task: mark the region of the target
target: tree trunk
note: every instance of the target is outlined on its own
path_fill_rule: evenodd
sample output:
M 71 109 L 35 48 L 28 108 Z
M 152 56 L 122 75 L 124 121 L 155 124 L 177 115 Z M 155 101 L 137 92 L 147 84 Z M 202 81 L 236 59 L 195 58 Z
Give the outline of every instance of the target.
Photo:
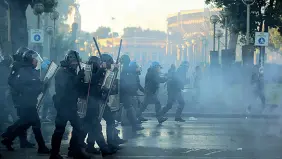
M 11 37 L 12 49 L 12 53 L 15 53 L 18 48 L 22 46 L 27 47 L 28 47 L 28 35 L 27 24 L 26 11 L 27 7 L 29 4 L 27 1 L 19 0 L 15 1 L 9 1 L 10 14 L 11 24 Z
M 232 51 L 236 52 L 236 48 L 239 34 L 238 33 L 230 32 L 230 38 L 229 45 L 229 49 L 234 50 Z

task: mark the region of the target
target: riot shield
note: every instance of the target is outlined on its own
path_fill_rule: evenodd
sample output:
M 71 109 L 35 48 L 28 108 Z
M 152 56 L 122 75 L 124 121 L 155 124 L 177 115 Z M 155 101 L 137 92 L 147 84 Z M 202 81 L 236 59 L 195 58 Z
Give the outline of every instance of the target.
M 85 69 L 84 70 L 85 75 L 84 80 L 85 83 L 90 83 L 92 76 L 92 65 L 91 65 L 84 63 L 80 63 L 81 69 Z M 79 72 L 79 69 L 77 69 L 77 72 Z
M 50 82 L 53 78 L 57 71 L 59 67 L 58 65 L 53 62 L 52 61 L 48 68 L 46 75 L 45 73 L 44 81 L 48 83 L 50 83 Z M 37 106 L 37 110 L 39 110 L 41 106 L 41 103 L 44 98 L 46 91 L 48 91 L 48 89 L 45 89 L 45 92 L 41 92 L 38 97 L 37 99 L 38 101 Z
M 88 85 L 88 93 L 86 98 L 79 98 L 78 100 L 77 107 L 78 105 L 78 110 L 77 112 L 80 118 L 84 118 L 86 115 L 88 104 L 89 93 L 91 84 L 92 74 L 92 65 L 87 64 L 83 63 L 80 63 L 81 67 L 81 69 L 84 69 L 84 75 L 85 73 L 84 79 L 84 83 L 87 83 Z

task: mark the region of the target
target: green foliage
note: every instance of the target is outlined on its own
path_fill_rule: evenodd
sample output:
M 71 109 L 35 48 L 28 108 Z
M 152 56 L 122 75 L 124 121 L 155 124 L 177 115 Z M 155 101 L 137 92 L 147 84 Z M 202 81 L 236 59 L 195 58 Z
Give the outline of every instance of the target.
M 281 19 L 282 13 L 281 6 L 282 8 L 282 0 L 256 0 L 254 4 L 251 7 L 251 16 L 250 14 L 251 20 L 250 18 L 251 35 L 254 36 L 254 32 L 257 31 L 261 31 L 263 22 L 264 20 L 267 27 L 268 26 L 272 28 L 279 28 L 280 33 L 282 33 L 281 27 L 282 25 Z M 241 1 L 243 0 L 206 0 L 205 2 L 208 4 L 215 4 L 216 6 L 220 8 L 224 8 L 230 13 L 229 18 L 229 26 L 232 32 L 245 34 L 246 30 L 246 5 Z M 266 10 L 264 15 L 263 16 L 262 9 Z

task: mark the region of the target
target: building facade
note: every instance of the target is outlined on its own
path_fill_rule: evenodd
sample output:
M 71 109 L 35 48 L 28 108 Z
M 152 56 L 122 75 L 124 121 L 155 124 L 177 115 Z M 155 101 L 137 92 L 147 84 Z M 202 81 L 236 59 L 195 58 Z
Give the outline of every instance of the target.
M 192 65 L 198 65 L 201 63 L 205 63 L 209 62 L 209 52 L 210 48 L 209 41 L 212 41 L 212 27 L 210 21 L 210 16 L 214 14 L 218 14 L 219 9 L 199 9 L 197 10 L 193 10 L 181 11 L 177 13 L 169 15 L 167 19 L 167 32 L 168 32 L 166 52 L 172 56 L 174 56 L 178 62 L 185 60 L 189 61 Z

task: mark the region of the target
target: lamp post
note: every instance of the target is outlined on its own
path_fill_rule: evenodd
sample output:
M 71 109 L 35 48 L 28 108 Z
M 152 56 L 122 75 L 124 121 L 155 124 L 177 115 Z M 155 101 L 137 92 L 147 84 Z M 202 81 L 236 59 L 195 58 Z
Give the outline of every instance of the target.
M 223 32 L 220 30 L 219 29 L 216 33 L 216 37 L 218 38 L 218 52 L 220 52 L 220 40 L 222 36 L 223 38 Z
M 39 2 L 35 3 L 33 8 L 33 12 L 37 17 L 37 29 L 40 29 L 40 17 L 42 13 L 43 13 L 45 8 L 44 9 L 44 4 L 42 2 Z M 41 56 L 42 54 L 42 45 L 38 43 L 39 44 L 37 44 L 34 46 L 36 51 L 38 51 Z
M 225 33 L 225 50 L 229 49 L 228 48 L 228 29 L 227 24 L 228 26 L 228 19 L 229 13 L 225 8 L 224 11 L 223 9 L 221 13 L 224 18 Z
M 242 0 L 242 1 L 247 7 L 247 23 L 246 38 L 246 45 L 249 45 L 250 43 L 250 6 L 254 4 L 255 2 L 255 0 Z
M 56 21 L 59 17 L 59 11 L 58 13 L 55 9 L 54 11 L 50 13 L 50 19 L 53 20 L 53 34 L 51 39 L 52 39 L 51 41 L 52 45 L 51 49 L 50 56 L 52 60 L 57 60 L 56 53 Z
M 210 18 L 210 20 L 213 25 L 213 30 L 214 28 L 213 33 L 213 51 L 215 51 L 215 44 L 216 38 L 215 34 L 216 30 L 216 23 L 220 20 L 218 16 L 216 15 L 212 15 Z

